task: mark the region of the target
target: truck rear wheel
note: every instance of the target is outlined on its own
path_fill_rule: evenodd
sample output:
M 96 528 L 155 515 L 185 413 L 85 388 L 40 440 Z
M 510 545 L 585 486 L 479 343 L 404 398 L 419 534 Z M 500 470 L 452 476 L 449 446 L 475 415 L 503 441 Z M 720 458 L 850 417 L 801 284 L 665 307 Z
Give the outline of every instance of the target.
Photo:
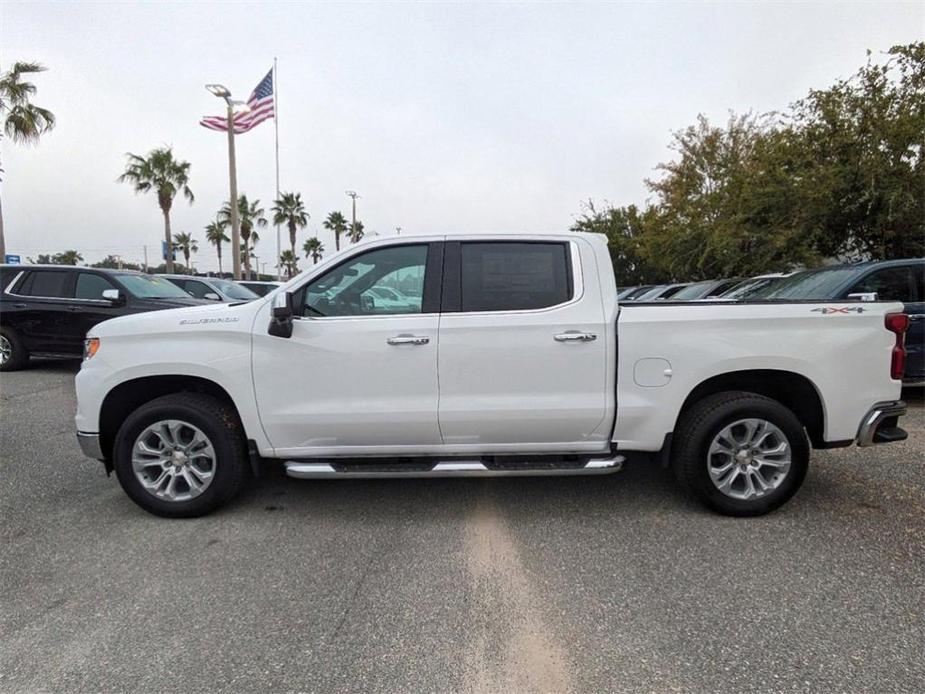
M 156 515 L 168 517 L 195 517 L 208 514 L 232 498 L 242 487 L 248 475 L 248 466 L 244 434 L 237 414 L 230 405 L 207 395 L 191 393 L 177 393 L 158 398 L 140 407 L 129 415 L 119 430 L 114 443 L 113 461 L 118 480 L 129 497 L 142 508 Z
M 710 396 L 697 403 L 682 415 L 672 447 L 672 466 L 681 485 L 707 506 L 720 513 L 733 516 L 758 516 L 777 509 L 791 498 L 801 486 L 808 468 L 809 446 L 803 427 L 792 411 L 777 401 L 756 394 L 744 392 L 725 392 Z

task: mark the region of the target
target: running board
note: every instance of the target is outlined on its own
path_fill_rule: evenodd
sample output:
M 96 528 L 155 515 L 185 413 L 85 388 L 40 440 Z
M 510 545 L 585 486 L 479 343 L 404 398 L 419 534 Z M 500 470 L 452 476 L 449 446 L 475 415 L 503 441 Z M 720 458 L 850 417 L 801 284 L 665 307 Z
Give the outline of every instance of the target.
M 392 465 L 386 470 L 374 464 L 367 465 L 370 469 L 364 469 L 364 464 L 355 464 L 348 466 L 338 465 L 339 469 L 330 463 L 318 462 L 285 461 L 286 474 L 294 478 L 309 479 L 347 479 L 453 477 L 487 477 L 597 475 L 613 473 L 621 470 L 625 458 L 621 454 L 609 458 L 589 459 L 581 466 L 557 466 L 547 463 L 538 463 L 536 467 L 529 467 L 522 465 L 506 468 L 502 465 L 489 468 L 480 461 L 460 460 L 437 462 L 433 466 L 422 469 L 419 465 L 409 464 L 410 469 L 401 469 L 401 464 Z

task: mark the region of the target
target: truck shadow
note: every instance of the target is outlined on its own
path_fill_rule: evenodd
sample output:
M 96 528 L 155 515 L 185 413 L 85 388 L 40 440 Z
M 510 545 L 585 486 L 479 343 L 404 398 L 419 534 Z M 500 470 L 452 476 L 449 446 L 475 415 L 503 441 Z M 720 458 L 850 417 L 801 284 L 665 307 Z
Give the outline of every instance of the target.
M 327 518 L 338 520 L 366 517 L 388 520 L 435 515 L 445 520 L 465 517 L 481 501 L 487 497 L 509 514 L 548 521 L 559 519 L 566 520 L 600 512 L 608 515 L 648 513 L 671 510 L 684 513 L 701 512 L 702 508 L 679 491 L 669 471 L 655 465 L 639 463 L 629 465 L 620 472 L 602 476 L 364 480 L 298 480 L 286 476 L 281 465 L 269 464 L 263 474 L 228 508 L 229 513 L 261 509 L 268 512 L 283 512 L 317 520 Z

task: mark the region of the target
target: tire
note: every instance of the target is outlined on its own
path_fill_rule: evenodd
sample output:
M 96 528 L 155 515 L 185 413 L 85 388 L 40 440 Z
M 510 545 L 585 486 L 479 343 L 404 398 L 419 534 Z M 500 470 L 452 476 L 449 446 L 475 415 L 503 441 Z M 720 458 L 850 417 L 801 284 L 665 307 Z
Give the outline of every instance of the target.
M 744 392 L 724 392 L 704 398 L 681 415 L 672 447 L 672 467 L 681 486 L 709 508 L 721 514 L 740 517 L 759 516 L 779 508 L 796 493 L 804 481 L 808 466 L 809 445 L 803 426 L 792 411 L 777 401 L 760 395 Z M 775 452 L 783 440 L 787 445 L 787 451 Z M 756 447 L 745 442 L 761 441 Z M 769 486 L 766 490 L 761 488 L 761 482 Z M 789 465 L 784 465 L 789 454 Z M 724 472 L 730 462 L 731 468 Z
M 175 393 L 158 398 L 141 406 L 128 416 L 118 431 L 113 447 L 113 463 L 117 477 L 123 489 L 134 502 L 147 511 L 158 516 L 177 518 L 199 517 L 214 511 L 235 496 L 242 488 L 249 476 L 249 467 L 244 432 L 236 412 L 230 405 L 210 396 L 193 393 Z M 183 453 L 171 453 L 190 440 L 200 451 L 185 458 Z M 139 453 L 138 446 L 143 432 L 146 452 L 161 445 L 161 450 Z M 132 455 L 145 460 L 145 466 L 137 470 Z M 198 492 L 186 480 L 199 484 L 202 490 Z M 174 450 L 167 442 L 175 439 L 178 447 Z M 170 491 L 170 477 L 178 477 Z M 205 448 L 200 445 L 203 439 L 210 445 Z M 156 491 L 152 488 L 159 479 L 164 479 L 156 487 Z M 149 482 L 147 488 L 140 476 Z M 164 433 L 164 423 L 170 423 Z M 181 461 L 174 461 L 179 454 Z
M 17 333 L 11 328 L 4 327 L 0 329 L 0 357 L 0 371 L 4 372 L 17 370 L 22 368 L 28 363 L 29 357 L 28 352 L 23 345 L 21 339 Z

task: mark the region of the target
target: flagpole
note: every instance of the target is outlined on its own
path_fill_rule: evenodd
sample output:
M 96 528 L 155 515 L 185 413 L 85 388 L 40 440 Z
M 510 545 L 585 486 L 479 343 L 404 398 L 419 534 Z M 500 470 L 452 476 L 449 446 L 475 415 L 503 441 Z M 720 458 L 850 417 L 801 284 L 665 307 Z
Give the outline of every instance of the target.
M 276 199 L 280 200 L 279 167 L 278 113 L 278 96 L 279 90 L 278 79 L 277 58 L 274 56 L 273 71 L 274 109 L 275 149 L 276 192 Z M 282 268 L 280 259 L 281 255 L 281 236 L 280 225 L 276 224 L 277 248 L 277 271 L 278 281 L 282 281 Z

